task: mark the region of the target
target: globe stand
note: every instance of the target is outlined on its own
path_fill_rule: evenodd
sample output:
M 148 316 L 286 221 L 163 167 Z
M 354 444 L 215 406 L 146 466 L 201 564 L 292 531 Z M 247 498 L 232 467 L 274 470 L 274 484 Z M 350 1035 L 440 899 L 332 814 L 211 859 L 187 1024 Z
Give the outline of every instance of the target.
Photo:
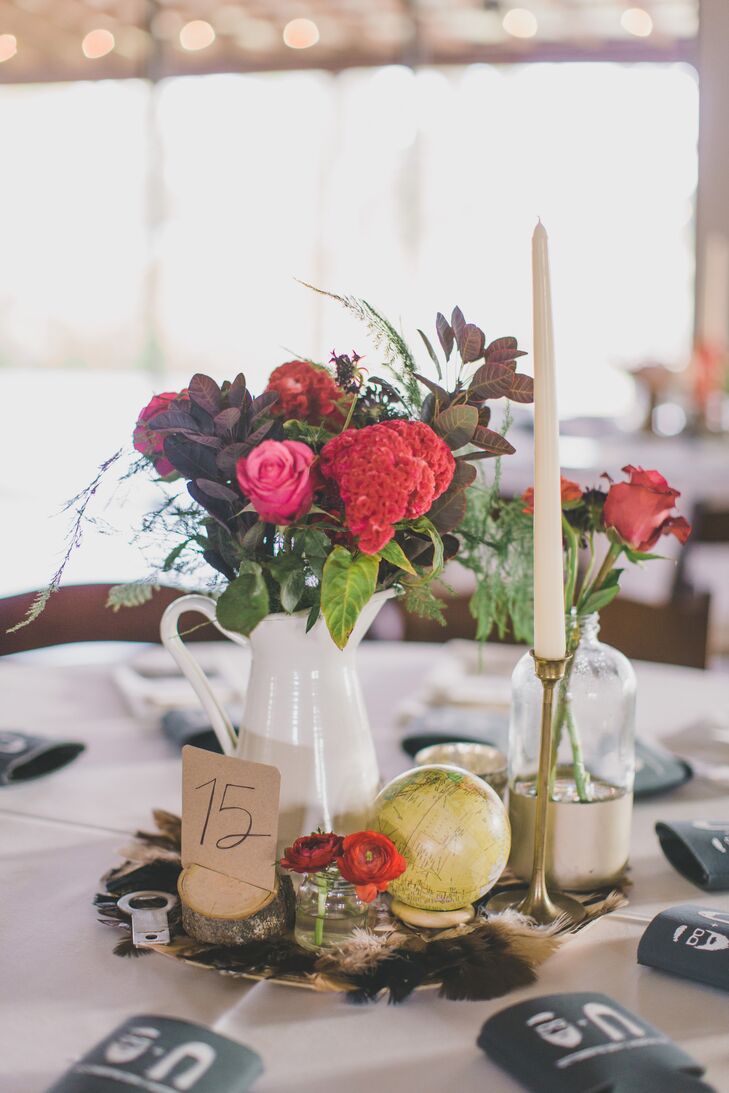
M 559 892 L 549 893 L 546 878 L 546 865 L 550 790 L 549 785 L 552 754 L 553 720 L 553 702 L 555 687 L 564 677 L 569 658 L 552 660 L 540 657 L 532 650 L 535 666 L 535 672 L 543 687 L 541 718 L 540 748 L 535 815 L 534 852 L 531 878 L 528 888 L 513 890 L 496 895 L 488 903 L 488 911 L 516 910 L 541 925 L 548 925 L 565 917 L 573 926 L 587 917 L 587 912 L 578 900 Z

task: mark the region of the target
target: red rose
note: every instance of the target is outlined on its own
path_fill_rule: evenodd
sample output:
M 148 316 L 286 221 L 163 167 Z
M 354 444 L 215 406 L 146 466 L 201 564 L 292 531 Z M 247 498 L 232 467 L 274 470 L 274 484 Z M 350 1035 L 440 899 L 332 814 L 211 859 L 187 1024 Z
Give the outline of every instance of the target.
M 631 549 L 642 552 L 649 551 L 661 536 L 672 534 L 683 544 L 691 533 L 691 526 L 684 518 L 669 515 L 675 508 L 675 500 L 681 495 L 678 491 L 670 487 L 664 477 L 655 470 L 646 470 L 628 465 L 622 469 L 629 477 L 629 481 L 613 484 L 608 492 L 603 511 L 603 518 L 605 526 L 614 530 L 621 541 Z
M 562 508 L 573 506 L 582 500 L 582 488 L 576 483 L 560 475 L 561 499 Z M 533 487 L 529 487 L 522 495 L 522 500 L 524 503 L 523 513 L 533 515 L 534 511 L 534 491 Z
M 342 877 L 355 885 L 357 894 L 363 900 L 368 903 L 375 899 L 378 893 L 385 891 L 390 881 L 400 876 L 407 867 L 407 863 L 388 836 L 372 831 L 361 831 L 344 838 L 341 853 L 336 862 Z
M 289 524 L 303 516 L 310 508 L 313 500 L 314 484 L 311 473 L 311 465 L 315 457 L 313 450 L 300 441 L 287 441 L 263 440 L 249 455 L 238 460 L 236 467 L 237 480 L 242 490 L 263 520 L 277 524 Z
M 345 393 L 335 382 L 326 369 L 305 361 L 292 361 L 281 365 L 272 372 L 266 390 L 276 392 L 279 400 L 269 409 L 272 415 L 304 421 L 315 425 L 327 421 L 341 426 L 346 419 L 342 410 L 352 396 Z
M 164 478 L 175 472 L 174 467 L 163 454 L 164 448 L 164 434 L 151 430 L 148 426 L 152 419 L 162 413 L 171 409 L 176 400 L 188 401 L 186 389 L 181 392 L 166 392 L 154 396 L 151 400 L 139 413 L 133 435 L 133 447 L 152 461 L 158 474 Z
M 286 869 L 302 873 L 319 871 L 333 864 L 338 856 L 342 851 L 343 840 L 341 836 L 331 833 L 316 833 L 296 839 L 292 847 L 286 848 L 279 864 Z

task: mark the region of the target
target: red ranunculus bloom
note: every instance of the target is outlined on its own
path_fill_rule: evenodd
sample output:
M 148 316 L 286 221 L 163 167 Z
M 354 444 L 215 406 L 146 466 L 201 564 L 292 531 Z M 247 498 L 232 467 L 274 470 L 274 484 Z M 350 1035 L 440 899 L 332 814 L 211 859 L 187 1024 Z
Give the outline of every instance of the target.
M 292 523 L 308 512 L 313 500 L 314 486 L 311 471 L 311 465 L 315 457 L 312 449 L 302 442 L 286 440 L 282 441 L 265 440 L 252 450 L 249 455 L 238 460 L 236 467 L 237 479 L 240 487 L 262 519 L 272 523 L 284 525 Z
M 386 890 L 389 882 L 400 876 L 407 867 L 407 863 L 388 837 L 378 832 L 370 831 L 361 831 L 344 838 L 342 851 L 336 863 L 343 878 L 354 884 L 358 896 L 368 903 L 375 899 L 378 893 Z
M 158 415 L 172 409 L 176 400 L 188 402 L 186 389 L 178 393 L 174 392 L 166 392 L 154 396 L 151 400 L 139 413 L 133 435 L 133 447 L 152 461 L 159 475 L 165 478 L 176 470 L 164 455 L 164 433 L 156 432 L 148 428 L 150 421 Z
M 286 848 L 279 864 L 289 870 L 302 873 L 319 871 L 333 864 L 342 851 L 343 840 L 342 836 L 331 833 L 316 833 L 296 839 L 292 847 Z
M 397 521 L 416 518 L 427 512 L 435 499 L 445 491 L 453 476 L 456 461 L 445 443 L 426 423 L 399 421 L 381 423 L 358 430 L 349 429 L 330 440 L 320 452 L 320 468 L 324 478 L 335 481 L 345 508 L 345 523 L 357 540 L 362 553 L 375 554 L 392 539 Z
M 606 528 L 614 530 L 621 541 L 630 548 L 637 551 L 650 551 L 661 535 L 674 535 L 683 544 L 691 533 L 691 526 L 684 518 L 671 515 L 680 493 L 669 486 L 664 477 L 657 471 L 628 465 L 622 469 L 629 477 L 629 481 L 612 484 L 608 492 L 603 511 L 603 518 Z
M 266 390 L 276 392 L 279 397 L 270 409 L 271 414 L 314 424 L 327 423 L 343 425 L 345 418 L 342 408 L 350 397 L 338 386 L 325 368 L 303 361 L 292 361 L 281 365 L 272 372 Z
M 582 488 L 576 483 L 560 475 L 561 497 L 561 501 L 562 507 L 568 507 L 582 500 Z M 534 511 L 534 491 L 533 487 L 529 487 L 522 495 L 524 506 L 523 513 L 533 515 Z

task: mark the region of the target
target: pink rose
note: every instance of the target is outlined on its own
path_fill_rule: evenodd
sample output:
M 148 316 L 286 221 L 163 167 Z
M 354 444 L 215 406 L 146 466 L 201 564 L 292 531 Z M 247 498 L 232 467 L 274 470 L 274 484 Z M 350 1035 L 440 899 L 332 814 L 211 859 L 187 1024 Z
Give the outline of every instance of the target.
M 264 521 L 279 524 L 288 524 L 298 519 L 308 511 L 313 500 L 314 486 L 310 468 L 315 457 L 313 451 L 304 443 L 288 440 L 282 441 L 266 440 L 253 449 L 251 454 L 238 460 L 236 467 L 237 479 L 241 489 Z
M 167 392 L 154 396 L 151 400 L 139 413 L 133 436 L 133 447 L 152 461 L 158 474 L 163 477 L 167 477 L 176 470 L 163 454 L 164 449 L 164 434 L 149 429 L 148 424 L 154 417 L 173 408 L 173 404 L 177 400 L 187 401 L 187 389 L 179 393 L 173 392 Z

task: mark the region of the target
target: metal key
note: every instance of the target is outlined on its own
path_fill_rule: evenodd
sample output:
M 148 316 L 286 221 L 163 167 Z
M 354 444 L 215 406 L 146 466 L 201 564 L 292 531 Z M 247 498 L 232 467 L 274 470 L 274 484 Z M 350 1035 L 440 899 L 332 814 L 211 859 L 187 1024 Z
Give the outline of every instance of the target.
M 166 892 L 145 890 L 124 895 L 117 902 L 118 909 L 132 917 L 132 942 L 137 947 L 148 947 L 152 945 L 161 945 L 170 943 L 170 934 L 168 913 L 177 902 L 175 896 Z

